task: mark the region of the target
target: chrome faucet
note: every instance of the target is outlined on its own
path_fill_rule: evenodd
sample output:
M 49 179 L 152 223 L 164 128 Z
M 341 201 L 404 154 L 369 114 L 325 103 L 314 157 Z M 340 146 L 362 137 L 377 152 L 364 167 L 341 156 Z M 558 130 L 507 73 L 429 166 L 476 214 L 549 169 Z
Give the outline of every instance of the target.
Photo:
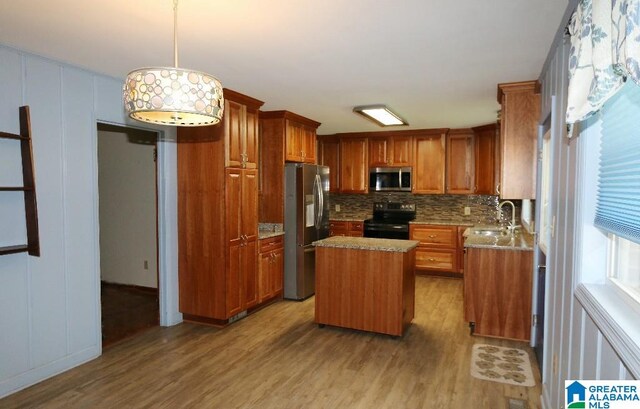
M 498 212 L 500 219 L 502 215 L 502 207 L 506 204 L 510 204 L 512 208 L 511 217 L 511 221 L 507 229 L 508 229 L 510 233 L 513 233 L 517 226 L 516 227 L 515 216 L 515 207 L 514 203 L 508 200 L 505 200 L 498 205 Z

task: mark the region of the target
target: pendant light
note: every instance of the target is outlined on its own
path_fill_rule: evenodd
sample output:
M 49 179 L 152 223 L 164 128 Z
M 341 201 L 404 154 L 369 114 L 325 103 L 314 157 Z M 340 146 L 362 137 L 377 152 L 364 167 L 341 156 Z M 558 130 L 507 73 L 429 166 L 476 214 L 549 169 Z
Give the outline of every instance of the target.
M 178 68 L 177 19 L 178 0 L 174 0 L 174 67 L 161 67 L 141 68 L 133 71 L 128 74 L 123 87 L 123 97 L 125 110 L 131 118 L 140 121 L 164 125 L 185 126 L 194 126 L 213 125 L 219 123 L 223 116 L 224 102 L 222 86 L 216 78 L 205 73 L 186 69 Z

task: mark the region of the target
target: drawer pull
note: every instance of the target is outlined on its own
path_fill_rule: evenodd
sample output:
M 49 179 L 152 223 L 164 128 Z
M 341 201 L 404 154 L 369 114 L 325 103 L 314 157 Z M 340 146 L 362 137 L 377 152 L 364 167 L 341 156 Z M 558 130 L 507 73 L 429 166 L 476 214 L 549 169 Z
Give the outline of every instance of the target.
M 427 237 L 431 238 L 435 238 L 438 236 L 436 235 L 430 235 Z
M 437 260 L 434 258 L 429 258 L 428 261 L 429 261 L 433 262 Z

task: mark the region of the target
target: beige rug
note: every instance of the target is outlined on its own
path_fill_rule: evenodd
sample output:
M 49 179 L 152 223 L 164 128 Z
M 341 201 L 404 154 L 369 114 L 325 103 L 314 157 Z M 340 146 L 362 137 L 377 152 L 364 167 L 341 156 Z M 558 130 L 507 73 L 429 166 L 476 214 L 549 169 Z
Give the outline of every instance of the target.
M 523 349 L 501 347 L 484 344 L 475 344 L 473 348 L 471 360 L 471 375 L 475 378 L 514 385 L 532 387 L 535 383 L 528 353 Z

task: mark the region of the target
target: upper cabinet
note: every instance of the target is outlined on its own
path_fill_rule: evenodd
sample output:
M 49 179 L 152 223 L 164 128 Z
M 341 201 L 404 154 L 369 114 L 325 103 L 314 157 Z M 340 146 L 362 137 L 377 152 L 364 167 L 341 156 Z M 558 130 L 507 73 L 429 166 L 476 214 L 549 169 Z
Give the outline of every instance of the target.
M 475 172 L 474 143 L 474 135 L 472 129 L 451 129 L 447 136 L 446 161 L 446 194 L 470 194 L 474 193 L 474 176 Z
M 414 137 L 413 158 L 413 193 L 436 194 L 442 194 L 445 190 L 445 141 L 447 130 L 445 129 L 436 132 L 430 135 L 423 135 Z
M 329 192 L 333 192 L 336 193 L 340 191 L 340 148 L 339 139 L 336 137 L 324 137 L 318 139 L 318 164 L 330 167 L 329 168 Z
M 537 126 L 540 115 L 540 104 L 539 83 L 535 81 L 498 84 L 498 101 L 501 105 L 500 146 L 500 171 L 499 194 L 501 198 L 510 199 L 535 199 Z
M 475 194 L 492 195 L 497 194 L 497 178 L 499 162 L 497 154 L 498 152 L 498 140 L 497 125 L 495 123 L 472 128 L 474 134 L 475 180 Z
M 369 137 L 369 167 L 393 166 L 402 167 L 407 166 L 411 166 L 412 140 L 411 136 L 387 136 L 383 137 Z
M 225 166 L 228 167 L 256 169 L 258 164 L 258 111 L 263 102 L 228 89 L 224 89 L 225 107 L 223 119 L 223 125 L 225 130 L 226 146 Z
M 260 131 L 260 199 L 259 203 L 260 213 L 260 221 L 267 223 L 284 223 L 284 168 L 285 162 L 297 162 L 316 163 L 316 130 L 320 125 L 320 123 L 288 111 L 267 111 L 259 113 Z
M 340 142 L 340 192 L 345 193 L 368 193 L 368 139 L 357 137 L 341 137 Z

